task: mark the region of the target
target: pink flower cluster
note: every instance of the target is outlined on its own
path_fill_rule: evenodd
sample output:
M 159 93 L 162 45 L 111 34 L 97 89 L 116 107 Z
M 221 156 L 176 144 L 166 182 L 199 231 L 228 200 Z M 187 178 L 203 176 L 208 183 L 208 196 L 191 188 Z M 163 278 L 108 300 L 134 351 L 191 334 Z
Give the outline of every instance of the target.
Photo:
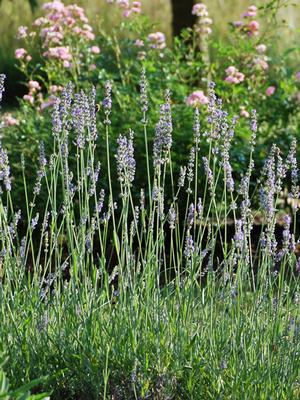
M 164 33 L 160 32 L 156 32 L 148 35 L 148 41 L 150 42 L 150 46 L 151 48 L 161 50 L 165 48 L 166 46 L 166 39 Z
M 203 91 L 199 90 L 195 91 L 188 96 L 186 100 L 186 104 L 189 106 L 196 107 L 198 107 L 202 105 L 208 104 L 209 100 L 208 101 L 208 97 L 206 97 Z
M 256 46 L 257 55 L 253 60 L 252 67 L 253 67 L 257 70 L 261 71 L 265 71 L 269 69 L 268 58 L 264 53 L 266 52 L 267 48 L 268 47 L 264 44 L 260 44 Z
M 233 66 L 229 66 L 225 71 L 227 76 L 226 75 L 225 81 L 231 84 L 236 84 L 240 83 L 244 81 L 245 75 L 237 70 L 237 68 Z
M 14 126 L 18 126 L 20 124 L 19 120 L 13 117 L 12 114 L 8 113 L 7 113 L 3 115 L 3 119 L 4 127 Z
M 259 35 L 259 31 L 260 27 L 259 22 L 255 20 L 252 19 L 257 16 L 257 7 L 254 5 L 250 5 L 252 6 L 249 6 L 246 12 L 241 15 L 241 16 L 244 20 L 235 21 L 233 22 L 233 26 L 237 28 L 242 32 L 246 34 L 250 37 Z
M 37 28 L 38 34 L 42 41 L 42 46 L 45 50 L 42 56 L 52 59 L 60 60 L 67 69 L 71 66 L 70 62 L 72 59 L 72 41 L 83 43 L 94 40 L 95 36 L 92 28 L 89 24 L 83 8 L 76 5 L 65 5 L 61 0 L 53 0 L 55 1 L 45 3 L 42 8 L 46 12 L 44 16 L 38 18 L 33 22 L 33 26 Z M 16 50 L 16 59 L 24 59 L 27 54 L 26 50 L 21 48 Z M 27 37 L 27 27 L 20 26 L 18 38 L 23 38 Z M 100 50 L 96 45 L 90 48 L 91 54 L 98 54 Z M 34 36 L 36 32 L 31 32 L 30 36 Z
M 250 114 L 243 105 L 242 107 L 241 105 L 240 110 L 240 116 L 245 118 L 249 118 L 250 116 Z
M 269 86 L 266 90 L 266 96 L 270 97 L 271 96 L 275 93 L 276 89 L 276 87 L 274 86 Z
M 131 5 L 129 1 L 130 0 L 116 0 L 116 4 L 123 10 L 123 15 L 126 19 L 127 18 L 133 14 L 140 14 L 142 11 L 141 1 L 133 1 Z M 114 3 L 114 0 L 107 0 L 107 3 L 111 3 L 110 4 Z
M 23 99 L 33 105 L 35 101 L 35 95 L 37 94 L 39 98 L 43 97 L 41 93 L 38 93 L 41 89 L 39 82 L 32 80 L 31 79 L 28 83 L 29 93 L 23 96 Z
M 23 39 L 27 37 L 28 33 L 27 34 L 28 28 L 29 27 L 24 26 L 20 26 L 18 29 L 18 33 L 17 38 L 19 39 Z
M 68 46 L 64 47 L 51 47 L 47 50 L 49 51 L 44 52 L 43 55 L 44 56 L 50 59 L 58 59 L 63 61 L 63 66 L 66 68 L 70 68 L 71 66 L 70 60 L 71 61 L 72 60 L 72 56 L 70 52 L 70 50 Z
M 27 62 L 31 61 L 32 58 L 27 52 L 24 48 L 19 48 L 15 50 L 15 58 L 21 60 L 25 60 Z
M 192 9 L 192 15 L 194 15 L 198 17 L 208 17 L 208 13 L 206 5 L 202 3 L 198 3 L 194 5 Z
M 194 15 L 198 17 L 195 27 L 196 32 L 203 36 L 206 36 L 212 33 L 211 27 L 210 26 L 213 22 L 211 18 L 209 18 L 209 14 L 206 5 L 202 3 L 198 3 L 193 6 L 192 13 L 192 15 Z
M 252 6 L 249 6 L 246 12 L 242 14 L 241 18 L 250 18 L 248 17 L 252 18 L 257 16 L 257 7 L 254 5 L 250 5 Z

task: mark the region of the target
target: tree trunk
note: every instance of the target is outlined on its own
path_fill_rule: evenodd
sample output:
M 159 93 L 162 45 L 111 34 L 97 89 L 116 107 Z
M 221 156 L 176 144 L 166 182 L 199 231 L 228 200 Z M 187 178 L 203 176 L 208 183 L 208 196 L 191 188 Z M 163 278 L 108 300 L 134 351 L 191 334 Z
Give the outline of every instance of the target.
M 179 35 L 182 29 L 185 28 L 190 27 L 192 26 L 194 22 L 194 18 L 191 13 L 193 5 L 194 5 L 194 0 L 171 0 L 173 17 L 172 22 L 173 34 L 174 36 Z

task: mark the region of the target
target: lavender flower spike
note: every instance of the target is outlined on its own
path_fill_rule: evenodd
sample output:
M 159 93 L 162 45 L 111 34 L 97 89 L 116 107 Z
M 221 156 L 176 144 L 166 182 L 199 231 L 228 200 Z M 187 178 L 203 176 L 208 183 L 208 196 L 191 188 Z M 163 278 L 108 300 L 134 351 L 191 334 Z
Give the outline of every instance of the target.
M 0 102 L 2 101 L 3 95 L 4 90 L 5 92 L 4 83 L 6 76 L 5 74 L 0 74 Z
M 110 81 L 107 81 L 105 84 L 105 98 L 104 98 L 102 103 L 103 105 L 105 116 L 104 124 L 106 125 L 110 125 L 111 123 L 109 116 L 111 112 L 112 104 L 111 91 L 112 93 L 112 86 Z

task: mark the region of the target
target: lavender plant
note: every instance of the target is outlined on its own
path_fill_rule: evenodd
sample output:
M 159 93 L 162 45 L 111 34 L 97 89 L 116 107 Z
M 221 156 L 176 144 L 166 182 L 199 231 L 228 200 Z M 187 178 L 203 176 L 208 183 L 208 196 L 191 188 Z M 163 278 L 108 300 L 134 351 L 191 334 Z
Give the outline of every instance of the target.
M 299 192 L 298 171 L 294 139 L 286 159 L 275 144 L 272 148 L 257 183 L 252 178 L 257 122 L 255 111 L 250 126 L 249 167 L 240 177 L 230 164 L 230 154 L 238 124 L 235 118 L 230 119 L 215 91 L 213 84 L 209 84 L 209 101 L 208 130 L 202 131 L 199 109 L 195 108 L 193 141 L 188 161 L 178 172 L 172 160 L 172 146 L 174 142 L 171 92 L 167 91 L 160 109 L 153 140 L 152 155 L 148 144 L 151 128 L 146 115 L 149 111 L 147 78 L 143 70 L 141 78 L 141 108 L 135 129 L 120 133 L 116 143 L 112 141 L 114 102 L 114 92 L 110 81 L 105 84 L 102 104 L 103 124 L 99 131 L 96 124 L 95 90 L 75 92 L 70 83 L 55 100 L 52 116 L 53 152 L 45 155 L 44 144 L 40 143 L 39 166 L 33 194 L 27 188 L 26 159 L 22 161 L 24 189 L 26 201 L 25 214 L 15 209 L 11 196 L 14 186 L 7 153 L 1 146 L 0 161 L 1 196 L 0 201 L 0 286 L 1 306 L 0 347 L 10 361 L 5 370 L 15 386 L 44 375 L 50 376 L 42 386 L 54 398 L 120 399 L 221 398 L 296 398 L 299 394 L 298 376 L 299 366 L 299 234 L 297 227 Z M 138 134 L 145 138 L 145 161 L 140 165 L 135 158 L 135 141 Z M 286 186 L 291 191 L 292 211 L 281 205 L 281 194 Z M 145 178 L 143 187 L 136 188 L 135 177 L 137 169 L 143 169 Z M 43 191 L 47 200 L 42 212 L 36 208 Z M 208 154 L 201 153 L 200 138 L 208 142 Z M 104 140 L 107 150 L 100 155 L 101 165 L 96 159 Z M 116 175 L 120 187 L 117 192 L 111 182 Z M 257 196 L 261 202 L 258 208 L 251 205 Z M 108 183 L 102 178 L 102 168 L 106 168 Z M 200 175 L 204 175 L 204 185 L 199 184 Z M 72 157 L 76 160 L 75 166 L 69 163 Z M 253 232 L 261 230 L 257 238 Z

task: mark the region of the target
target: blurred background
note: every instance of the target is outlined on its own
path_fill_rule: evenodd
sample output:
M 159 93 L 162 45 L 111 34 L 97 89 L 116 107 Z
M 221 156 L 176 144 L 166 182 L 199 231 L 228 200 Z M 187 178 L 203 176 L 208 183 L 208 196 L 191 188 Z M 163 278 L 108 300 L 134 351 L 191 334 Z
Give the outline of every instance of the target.
M 20 84 L 22 76 L 15 66 L 14 51 L 18 46 L 18 42 L 16 38 L 17 28 L 21 25 L 30 25 L 34 18 L 40 15 L 40 6 L 46 1 L 38 0 L 0 0 L 0 71 L 7 74 L 7 95 L 10 95 L 9 103 L 14 104 L 17 95 L 21 95 L 24 88 Z M 159 30 L 165 33 L 170 45 L 173 32 L 177 34 L 181 28 L 193 24 L 191 13 L 192 4 L 198 2 L 193 0 L 142 0 L 143 10 L 153 22 L 153 29 Z M 264 3 L 264 0 L 258 1 L 236 0 L 210 0 L 205 2 L 214 21 L 213 30 L 213 35 L 226 39 L 228 31 L 227 26 L 230 21 L 237 20 L 249 5 L 254 4 L 258 6 Z M 278 16 L 280 29 L 277 36 L 277 45 L 281 50 L 284 46 L 287 50 L 300 41 L 300 15 L 299 10 L 300 0 L 289 1 L 283 0 L 274 0 L 274 4 L 283 5 Z M 64 0 L 65 4 L 75 3 L 84 7 L 96 33 L 99 28 L 108 30 L 114 25 L 119 23 L 117 15 L 111 13 L 112 7 L 104 0 Z M 299 60 L 294 58 L 291 62 L 299 64 Z

